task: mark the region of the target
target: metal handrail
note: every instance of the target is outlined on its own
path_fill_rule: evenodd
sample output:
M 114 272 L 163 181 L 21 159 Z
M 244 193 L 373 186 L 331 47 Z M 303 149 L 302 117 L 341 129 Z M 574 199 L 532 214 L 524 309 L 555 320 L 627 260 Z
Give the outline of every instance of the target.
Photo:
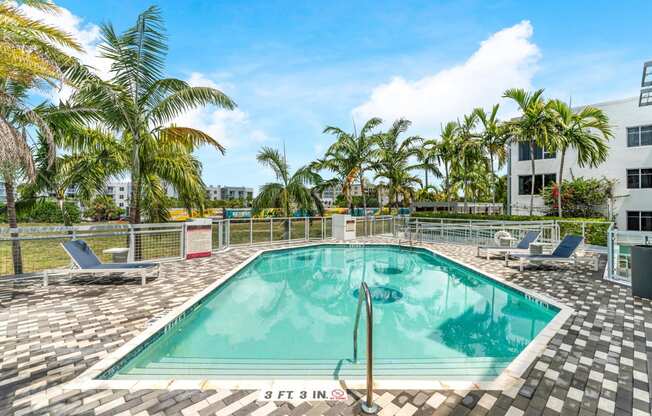
M 373 403 L 373 317 L 372 298 L 368 286 L 366 282 L 362 282 L 359 289 L 358 298 L 353 336 L 353 344 L 354 348 L 353 361 L 357 362 L 357 346 L 358 330 L 360 317 L 360 313 L 363 297 L 365 300 L 367 318 L 367 352 L 366 375 L 367 392 L 366 397 L 366 401 L 361 404 L 361 408 L 365 413 L 372 414 L 378 412 L 378 406 Z

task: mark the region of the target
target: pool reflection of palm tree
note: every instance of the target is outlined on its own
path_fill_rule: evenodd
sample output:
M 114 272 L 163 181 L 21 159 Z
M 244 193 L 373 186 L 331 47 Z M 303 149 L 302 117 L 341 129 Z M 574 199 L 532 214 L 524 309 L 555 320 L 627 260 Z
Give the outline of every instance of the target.
M 480 313 L 473 308 L 468 309 L 458 317 L 449 319 L 440 325 L 437 331 L 431 333 L 430 338 L 436 341 L 441 342 L 448 347 L 461 352 L 470 357 L 486 356 L 495 357 L 511 357 L 517 355 L 529 342 L 514 339 L 510 330 L 510 323 L 507 317 L 501 317 L 497 319 L 491 319 L 491 304 L 487 301 L 484 311 Z

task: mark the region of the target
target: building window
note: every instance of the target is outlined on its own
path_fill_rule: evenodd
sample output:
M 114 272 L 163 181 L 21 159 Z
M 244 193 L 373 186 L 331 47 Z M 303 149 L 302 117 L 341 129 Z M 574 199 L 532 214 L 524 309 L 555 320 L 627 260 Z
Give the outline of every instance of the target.
M 652 168 L 648 168 L 644 169 L 627 169 L 627 189 L 639 189 L 643 188 L 647 189 L 652 188 Z
M 124 191 L 124 187 L 120 186 L 122 187 L 119 187 L 119 191 Z
M 641 92 L 639 102 L 639 106 L 647 106 L 652 105 L 652 88 L 642 89 Z
M 641 86 L 641 87 L 645 87 L 652 86 L 652 60 L 651 62 L 647 62 L 644 64 L 643 75 Z
M 535 186 L 534 190 L 535 194 L 540 194 L 543 188 L 552 184 L 556 181 L 556 174 L 536 174 L 535 177 Z M 519 195 L 530 195 L 531 191 L 532 175 L 520 175 L 519 178 Z
M 524 161 L 531 160 L 531 153 L 530 144 L 527 142 L 519 142 L 519 161 Z M 556 157 L 556 153 L 553 151 L 547 151 L 543 148 L 535 144 L 535 160 L 548 159 L 553 159 Z
M 652 125 L 643 126 L 627 128 L 627 143 L 628 147 L 648 146 L 652 145 Z
M 631 231 L 652 231 L 652 211 L 627 211 L 627 229 Z
M 119 204 L 119 207 L 124 207 L 124 205 L 121 201 Z

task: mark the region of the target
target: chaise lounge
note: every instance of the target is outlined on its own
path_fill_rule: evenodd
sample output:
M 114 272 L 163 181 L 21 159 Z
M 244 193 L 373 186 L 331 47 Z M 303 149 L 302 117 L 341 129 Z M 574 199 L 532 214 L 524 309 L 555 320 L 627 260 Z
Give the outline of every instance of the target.
M 72 240 L 62 243 L 63 250 L 70 256 L 72 263 L 72 267 L 64 271 L 69 275 L 76 274 L 96 274 L 100 273 L 109 274 L 115 274 L 138 273 L 141 278 L 141 285 L 145 285 L 147 273 L 156 268 L 157 278 L 160 273 L 160 265 L 157 263 L 102 263 L 84 240 Z M 47 288 L 49 275 L 61 271 L 55 270 L 44 270 L 43 286 Z
M 541 231 L 533 230 L 527 232 L 523 238 L 515 247 L 495 246 L 477 246 L 477 255 L 479 258 L 481 250 L 484 250 L 486 254 L 486 259 L 489 260 L 491 254 L 504 254 L 506 262 L 509 255 L 512 254 L 529 254 L 529 246 L 539 238 Z
M 575 235 L 566 235 L 551 254 L 539 254 L 535 255 L 523 254 L 515 254 L 512 256 L 519 261 L 519 269 L 522 273 L 524 269 L 525 263 L 530 262 L 553 263 L 577 263 L 577 250 L 583 242 L 583 237 Z M 506 259 L 506 265 L 508 266 L 509 259 Z

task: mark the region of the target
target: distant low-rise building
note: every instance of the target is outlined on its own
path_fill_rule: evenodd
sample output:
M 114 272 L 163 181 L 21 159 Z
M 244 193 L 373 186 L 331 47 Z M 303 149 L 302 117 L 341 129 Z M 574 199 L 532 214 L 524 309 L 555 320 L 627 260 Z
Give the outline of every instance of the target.
M 6 193 L 5 186 L 4 182 L 1 182 L 0 180 L 0 203 L 5 203 L 6 201 Z
M 129 201 L 131 196 L 131 182 L 108 182 L 105 187 L 105 194 L 111 197 L 116 205 L 120 208 L 126 209 L 129 205 Z
M 218 185 L 214 186 L 215 185 L 210 185 L 206 187 L 206 196 L 208 200 L 212 200 L 213 201 L 222 199 L 221 188 L 222 187 Z
M 245 200 L 253 198 L 253 188 L 245 187 L 221 186 L 221 199 L 224 200 L 243 199 Z

